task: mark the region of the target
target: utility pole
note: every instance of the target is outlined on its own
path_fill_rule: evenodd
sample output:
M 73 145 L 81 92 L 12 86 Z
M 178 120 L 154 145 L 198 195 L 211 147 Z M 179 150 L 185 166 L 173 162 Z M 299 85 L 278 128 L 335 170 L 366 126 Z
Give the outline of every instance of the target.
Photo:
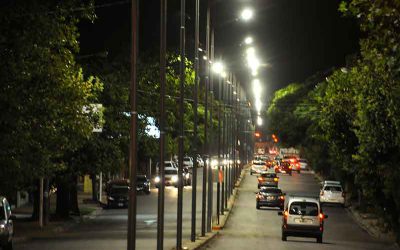
M 179 101 L 180 113 L 180 133 L 179 137 L 178 168 L 178 197 L 177 220 L 177 229 L 176 250 L 182 250 L 182 223 L 183 201 L 183 172 L 184 138 L 184 95 L 185 73 L 185 12 L 185 0 L 181 0 L 181 6 L 180 15 L 181 19 L 180 36 L 180 97 Z
M 166 45 L 167 23 L 167 0 L 161 0 L 160 11 L 160 141 L 159 170 L 160 181 L 159 185 L 158 196 L 158 207 L 157 240 L 157 250 L 163 250 L 164 226 L 164 216 L 165 194 L 165 171 L 164 167 L 165 145 L 165 105 L 166 83 Z
M 136 219 L 137 209 L 136 202 L 137 164 L 137 118 L 138 114 L 137 109 L 137 71 L 136 73 L 137 65 L 137 54 L 138 32 L 138 0 L 131 0 L 131 12 L 132 24 L 131 41 L 132 45 L 131 52 L 131 84 L 130 95 L 131 109 L 130 116 L 131 114 L 130 125 L 130 155 L 129 159 L 130 167 L 130 186 L 129 197 L 128 220 L 128 236 L 127 250 L 135 250 L 136 236 Z
M 194 102 L 193 106 L 194 112 L 194 132 L 193 130 L 194 135 L 193 146 L 193 154 L 194 164 L 192 172 L 192 205 L 191 228 L 191 241 L 194 242 L 196 237 L 196 212 L 197 206 L 196 208 L 197 188 L 197 168 L 198 164 L 197 160 L 198 152 L 198 138 L 197 134 L 198 118 L 198 97 L 199 75 L 199 17 L 200 7 L 199 0 L 196 0 L 195 5 L 195 55 L 194 68 L 195 72 L 194 87 Z
M 213 199 L 213 173 L 212 164 L 209 164 L 208 177 L 208 196 L 207 223 L 207 232 L 211 232 L 212 228 L 212 221 Z M 209 69 L 208 73 L 210 78 L 209 84 L 211 101 L 210 102 L 210 129 L 209 134 L 211 135 L 210 138 L 208 150 L 209 156 L 210 154 L 210 160 L 213 153 L 213 147 L 214 143 L 213 136 L 213 102 L 214 98 L 213 83 L 213 75 Z M 211 56 L 211 61 L 214 62 L 214 30 L 215 29 L 211 28 L 211 48 L 210 52 Z

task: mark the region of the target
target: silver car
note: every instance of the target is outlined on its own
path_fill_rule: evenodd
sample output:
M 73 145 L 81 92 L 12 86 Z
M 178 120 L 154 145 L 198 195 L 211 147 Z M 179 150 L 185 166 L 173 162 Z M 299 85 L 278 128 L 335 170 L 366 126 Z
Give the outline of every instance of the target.
M 282 241 L 286 241 L 288 236 L 307 237 L 317 238 L 316 239 L 318 243 L 322 243 L 323 234 L 324 228 L 324 219 L 328 218 L 328 216 L 323 214 L 322 211 L 321 206 L 317 197 L 296 197 L 290 196 L 286 204 L 283 212 L 278 212 L 278 214 L 283 216 L 282 233 Z
M 13 228 L 13 221 L 12 221 L 15 217 L 11 215 L 11 208 L 6 198 L 1 196 L 0 197 L 0 247 L 4 250 L 12 250 L 13 248 L 13 237 L 14 233 Z

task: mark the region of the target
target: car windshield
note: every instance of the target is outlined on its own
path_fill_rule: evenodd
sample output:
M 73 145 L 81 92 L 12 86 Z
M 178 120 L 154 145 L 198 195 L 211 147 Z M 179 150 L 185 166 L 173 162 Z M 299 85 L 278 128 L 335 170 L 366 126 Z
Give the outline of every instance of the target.
M 128 194 L 129 190 L 129 187 L 125 186 L 115 186 L 113 187 L 112 187 L 111 191 L 111 195 L 119 195 Z
M 263 193 L 269 193 L 280 194 L 281 192 L 281 190 L 280 189 L 272 188 L 264 188 L 266 189 L 261 189 L 260 192 Z
M 324 190 L 327 191 L 334 191 L 341 192 L 342 190 L 343 189 L 339 186 L 325 186 Z
M 5 220 L 5 212 L 4 208 L 2 204 L 0 204 L 0 220 Z
M 276 176 L 276 174 L 274 173 L 263 173 L 262 172 L 261 177 L 268 178 L 275 178 Z
M 317 216 L 318 214 L 318 207 L 316 203 L 310 202 L 293 202 L 290 207 L 289 212 L 289 214 L 297 215 L 312 216 Z
M 165 174 L 168 175 L 173 175 L 177 174 L 177 170 L 165 170 Z

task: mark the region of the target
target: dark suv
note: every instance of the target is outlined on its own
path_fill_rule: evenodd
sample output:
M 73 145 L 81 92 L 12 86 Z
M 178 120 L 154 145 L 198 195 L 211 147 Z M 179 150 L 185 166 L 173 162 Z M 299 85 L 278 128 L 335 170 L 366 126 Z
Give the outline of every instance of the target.
M 15 217 L 11 215 L 11 208 L 8 202 L 5 197 L 0 196 L 0 247 L 4 250 L 12 250 L 13 248 L 13 243 L 12 239 L 14 234 L 13 227 L 13 221 L 11 220 L 15 219 Z

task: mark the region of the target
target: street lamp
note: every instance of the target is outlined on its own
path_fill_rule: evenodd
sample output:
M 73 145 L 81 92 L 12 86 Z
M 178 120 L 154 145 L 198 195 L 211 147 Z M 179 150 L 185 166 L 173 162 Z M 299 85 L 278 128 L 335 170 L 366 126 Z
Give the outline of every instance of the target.
M 253 10 L 249 8 L 244 8 L 246 9 L 243 9 L 240 16 L 242 20 L 247 21 L 249 21 L 251 18 L 252 20 L 252 18 L 254 14 Z
M 249 45 L 253 43 L 253 38 L 251 37 L 246 37 L 244 41 L 246 45 Z
M 224 71 L 224 66 L 222 62 L 216 62 L 212 65 L 212 69 L 214 73 L 218 74 L 222 74 Z M 226 73 L 225 74 L 226 76 Z

